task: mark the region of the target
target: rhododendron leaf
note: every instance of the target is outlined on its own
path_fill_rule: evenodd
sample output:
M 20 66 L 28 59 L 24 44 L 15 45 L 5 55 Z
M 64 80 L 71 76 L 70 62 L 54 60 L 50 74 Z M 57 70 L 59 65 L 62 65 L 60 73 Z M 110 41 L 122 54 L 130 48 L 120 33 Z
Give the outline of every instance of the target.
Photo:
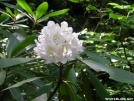
M 27 47 L 27 46 L 35 43 L 34 40 L 38 37 L 34 36 L 30 36 L 28 37 L 23 41 L 16 46 L 13 50 L 11 56 L 14 56 L 15 55 L 23 49 Z
M 18 4 L 27 12 L 31 15 L 33 15 L 33 13 L 31 9 L 27 3 L 23 0 L 17 0 Z
M 36 11 L 36 17 L 38 20 L 41 16 L 42 17 L 43 14 L 45 14 L 48 8 L 48 3 L 47 2 L 43 2 L 43 3 L 39 5 Z
M 108 93 L 106 89 L 100 81 L 96 76 L 97 75 L 95 75 L 87 68 L 86 70 L 88 74 L 89 79 L 91 83 L 95 88 L 96 90 L 99 94 L 102 100 L 103 101 L 105 101 L 105 98 L 110 98 L 110 94 Z M 103 93 L 102 94 L 102 92 L 103 92 Z
M 45 93 L 40 96 L 36 97 L 37 98 L 30 100 L 33 101 L 47 101 L 47 94 Z
M 64 14 L 70 10 L 68 9 L 64 9 L 62 10 L 56 11 L 48 14 L 43 17 L 43 18 L 56 16 L 63 14 Z
M 19 88 L 14 88 L 10 89 L 10 91 L 12 95 L 14 98 L 15 99 L 18 101 L 24 101 L 24 100 L 23 96 L 22 96 Z
M 10 58 L 6 59 L 0 59 L 0 68 L 5 68 L 16 65 L 28 62 L 34 60 L 36 58 Z
M 5 70 L 1 70 L 0 73 L 0 84 L 1 86 L 4 82 L 6 78 L 6 71 Z
M 43 77 L 32 77 L 34 78 L 30 78 L 17 83 L 3 90 L 11 89 L 12 88 L 19 87 L 26 83 L 28 83 L 38 79 L 41 79 Z
M 99 63 L 94 61 L 88 60 L 82 60 L 83 62 L 93 69 L 98 72 L 101 71 L 107 72 L 110 76 L 110 78 L 116 81 L 130 84 L 134 84 L 134 73 L 132 73 L 128 71 L 120 69 L 110 66 Z

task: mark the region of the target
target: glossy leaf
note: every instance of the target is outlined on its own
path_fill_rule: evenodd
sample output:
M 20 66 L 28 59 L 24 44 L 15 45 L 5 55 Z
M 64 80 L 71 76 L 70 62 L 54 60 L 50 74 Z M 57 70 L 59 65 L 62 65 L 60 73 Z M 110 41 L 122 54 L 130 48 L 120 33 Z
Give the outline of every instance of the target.
M 134 73 L 131 73 L 131 72 L 120 69 L 110 66 L 99 63 L 94 61 L 86 60 L 82 60 L 83 62 L 93 69 L 98 72 L 100 71 L 104 71 L 108 73 L 110 76 L 110 78 L 116 81 L 130 84 L 134 84 Z
M 1 70 L 0 73 L 0 84 L 1 86 L 4 82 L 6 78 L 6 71 L 5 70 Z
M 39 87 L 43 87 L 45 85 L 45 81 L 44 83 L 43 81 L 38 79 L 39 80 L 36 80 L 32 81 L 33 84 Z M 35 77 L 30 74 L 26 72 L 18 72 L 20 75 L 28 79 L 31 78 L 32 78 Z
M 95 88 L 96 90 L 99 94 L 102 100 L 103 101 L 105 101 L 105 98 L 110 98 L 110 96 L 108 92 L 107 92 L 105 87 L 104 89 L 104 87 L 97 77 L 87 68 L 87 71 L 89 75 L 90 79 L 90 81 Z M 102 92 L 103 92 L 103 93 L 102 94 Z
M 21 93 L 18 88 L 13 88 L 11 89 L 10 90 L 10 91 L 12 95 L 14 98 L 15 99 L 18 101 L 24 101 L 24 99 L 22 95 L 21 94 Z
M 68 87 L 69 86 L 66 86 L 63 82 L 60 87 L 60 93 L 59 91 L 60 95 L 61 98 L 59 99 L 62 99 L 64 101 L 71 101 L 70 93 Z
M 45 93 L 40 96 L 36 98 L 31 100 L 32 101 L 47 101 L 47 94 Z
M 67 83 L 69 82 L 64 82 L 67 87 L 69 91 L 70 96 L 72 101 L 80 101 L 80 100 L 72 87 L 71 84 Z
M 81 71 L 83 83 L 83 91 L 85 95 L 87 101 L 93 101 L 91 90 L 90 86 L 90 82 L 89 79 L 87 74 L 86 76 L 86 73 L 82 71 Z
M 19 12 L 26 16 L 30 19 L 32 20 L 32 17 L 28 14 L 23 11 L 24 7 L 23 9 L 19 6 L 18 5 L 20 4 L 15 5 L 17 6 L 7 3 L 3 3 L 5 6 L 18 10 Z M 23 2 L 25 0 L 17 0 L 21 2 L 22 1 Z M 15 14 L 16 14 L 16 13 L 15 12 Z
M 14 56 L 15 55 L 23 49 L 27 47 L 27 46 L 35 43 L 34 40 L 38 37 L 36 36 L 30 36 L 28 37 L 23 41 L 16 46 L 12 52 L 11 56 Z
M 7 50 L 8 57 L 11 57 L 12 50 L 13 50 L 15 46 L 17 46 L 18 43 L 19 45 L 19 41 L 15 36 L 11 35 L 9 38 L 7 45 L 6 52 Z
M 0 59 L 0 68 L 5 68 L 16 65 L 28 62 L 35 59 L 36 58 L 10 58 L 6 59 Z
M 66 69 L 63 75 L 64 79 L 65 79 L 70 82 L 74 84 L 74 85 L 71 85 L 71 86 L 76 94 L 77 89 L 76 91 L 76 87 L 73 86 L 76 85 L 77 83 L 77 81 L 74 68 L 68 68 L 70 67 L 66 68 Z
M 18 4 L 27 12 L 31 15 L 33 15 L 33 13 L 31 9 L 27 3 L 23 0 L 17 0 Z
M 31 82 L 38 79 L 43 78 L 41 77 L 33 77 L 35 78 L 30 78 L 17 83 L 5 89 L 3 90 L 5 90 L 18 87 L 22 86 L 23 84 Z
M 62 10 L 56 11 L 48 14 L 43 17 L 43 18 L 56 16 L 63 14 L 64 14 L 70 10 L 68 9 L 64 9 Z
M 73 89 L 70 85 L 70 84 L 65 81 L 65 82 L 62 83 L 60 87 L 60 96 L 62 100 L 63 98 L 63 101 L 79 101 L 79 100 Z
M 44 15 L 42 14 L 45 14 L 48 8 L 48 3 L 47 2 L 43 2 L 43 3 L 39 5 L 36 11 L 36 18 L 38 19 Z
M 85 52 L 87 55 L 87 57 L 88 55 L 90 59 L 103 64 L 110 64 L 110 61 L 107 59 L 100 56 L 96 53 L 91 52 L 87 51 Z

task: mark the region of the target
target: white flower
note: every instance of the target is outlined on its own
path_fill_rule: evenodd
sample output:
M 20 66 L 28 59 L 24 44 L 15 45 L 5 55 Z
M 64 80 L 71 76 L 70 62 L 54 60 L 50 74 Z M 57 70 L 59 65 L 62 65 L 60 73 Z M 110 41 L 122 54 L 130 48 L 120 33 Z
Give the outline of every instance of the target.
M 82 51 L 83 53 L 83 47 L 82 45 L 83 41 L 80 41 L 78 38 L 78 37 L 77 33 L 73 33 L 73 31 L 72 27 L 68 27 L 68 23 L 64 21 L 60 24 L 62 25 L 60 27 L 59 24 L 55 24 L 55 22 L 51 21 L 50 20 L 47 24 L 47 26 L 43 27 L 39 36 L 38 35 L 38 40 L 35 40 L 36 44 L 36 48 L 35 46 L 34 51 L 36 54 L 38 59 L 39 58 L 45 59 L 45 63 L 56 63 L 60 62 L 64 64 L 65 63 L 68 61 L 74 60 L 74 59 L 78 58 L 78 56 Z

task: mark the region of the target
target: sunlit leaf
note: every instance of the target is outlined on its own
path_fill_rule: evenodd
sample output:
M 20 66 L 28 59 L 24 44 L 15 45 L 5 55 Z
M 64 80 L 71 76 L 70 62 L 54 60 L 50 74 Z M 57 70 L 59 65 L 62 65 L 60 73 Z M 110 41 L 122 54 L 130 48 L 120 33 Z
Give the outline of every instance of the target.
M 64 9 L 62 10 L 56 11 L 48 14 L 43 17 L 43 18 L 56 16 L 63 14 L 64 14 L 70 10 L 68 9 Z
M 18 4 L 27 12 L 31 15 L 33 15 L 33 13 L 31 9 L 27 3 L 23 0 L 17 0 Z
M 48 8 L 48 3 L 47 2 L 43 2 L 43 3 L 39 5 L 36 11 L 36 18 L 38 19 L 44 15 L 42 14 L 45 14 Z
M 13 16 L 13 13 L 10 8 L 6 7 L 6 11 L 11 15 Z

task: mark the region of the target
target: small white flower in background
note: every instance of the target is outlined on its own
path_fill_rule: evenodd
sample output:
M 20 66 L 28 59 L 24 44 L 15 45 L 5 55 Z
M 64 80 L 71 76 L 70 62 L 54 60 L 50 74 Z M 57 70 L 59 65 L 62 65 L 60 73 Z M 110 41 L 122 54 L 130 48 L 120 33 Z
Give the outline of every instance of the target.
M 83 47 L 82 45 L 83 41 L 80 41 L 78 38 L 78 37 L 77 33 L 74 33 L 72 27 L 68 27 L 68 23 L 64 21 L 61 23 L 61 27 L 60 25 L 52 21 L 50 21 L 46 24 L 48 25 L 42 28 L 41 33 L 38 37 L 38 40 L 35 40 L 36 44 L 36 48 L 35 46 L 34 51 L 36 54 L 38 59 L 39 58 L 45 59 L 45 63 L 56 63 L 60 62 L 64 64 L 65 63 L 68 61 L 74 60 L 74 59 L 78 58 L 78 56 L 82 51 L 83 53 Z

